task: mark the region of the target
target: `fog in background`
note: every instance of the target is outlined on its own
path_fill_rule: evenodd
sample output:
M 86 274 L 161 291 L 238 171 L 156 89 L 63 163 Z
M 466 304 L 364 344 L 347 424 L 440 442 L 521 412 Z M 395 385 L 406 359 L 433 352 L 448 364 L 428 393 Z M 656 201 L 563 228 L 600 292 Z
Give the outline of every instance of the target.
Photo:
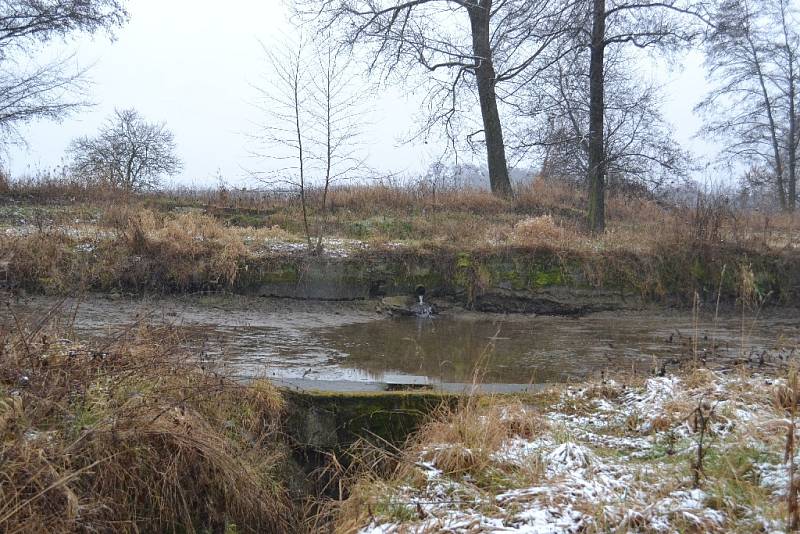
M 260 43 L 275 47 L 293 33 L 285 5 L 279 0 L 239 0 L 225 3 L 202 0 L 132 0 L 129 4 L 131 21 L 117 32 L 114 42 L 102 35 L 58 45 L 58 50 L 43 53 L 75 54 L 76 69 L 91 66 L 88 98 L 97 105 L 57 123 L 42 121 L 20 128 L 28 144 L 13 147 L 3 156 L 13 177 L 56 170 L 64 163 L 64 150 L 74 137 L 93 134 L 114 109 L 134 107 L 149 121 L 164 121 L 174 133 L 184 170 L 165 185 L 217 185 L 219 175 L 232 186 L 251 186 L 247 171 L 270 164 L 251 157 L 252 141 L 247 135 L 255 132 L 257 123 L 267 118 L 255 105 L 258 99 L 254 85 L 260 85 L 270 69 Z M 378 172 L 412 176 L 421 173 L 443 153 L 443 143 L 403 143 L 415 130 L 416 118 L 421 112 L 418 95 L 411 93 L 410 87 L 382 88 L 377 91 L 374 83 L 356 80 L 355 87 L 362 92 L 370 110 L 365 145 L 368 166 Z M 634 66 L 663 84 L 664 116 L 674 126 L 676 139 L 703 159 L 714 156 L 714 146 L 694 137 L 701 123 L 691 110 L 706 90 L 701 53 L 692 52 L 671 70 L 663 61 L 652 67 Z M 482 152 L 474 156 L 460 152 L 461 160 L 481 165 L 486 156 Z M 714 177 L 708 171 L 701 176 Z

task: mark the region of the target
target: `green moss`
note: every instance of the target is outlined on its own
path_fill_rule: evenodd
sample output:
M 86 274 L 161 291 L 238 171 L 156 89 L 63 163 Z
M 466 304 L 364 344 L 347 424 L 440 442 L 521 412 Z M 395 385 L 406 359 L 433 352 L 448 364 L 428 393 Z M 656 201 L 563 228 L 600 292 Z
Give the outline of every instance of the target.
M 260 272 L 258 276 L 260 283 L 297 283 L 300 279 L 299 266 L 290 264 L 283 264 L 273 269 Z
M 443 403 L 456 404 L 455 396 L 429 392 L 333 393 L 285 391 L 284 395 L 287 401 L 289 417 L 287 424 L 290 431 L 298 442 L 326 448 L 345 448 L 360 438 L 379 438 L 389 443 L 400 444 L 437 408 Z
M 475 261 L 471 264 L 473 273 L 483 281 L 484 285 L 509 288 L 516 290 L 533 290 L 545 287 L 571 285 L 572 277 L 568 275 L 561 260 L 558 258 L 547 255 L 540 257 L 532 257 L 527 254 L 518 254 L 508 256 L 490 257 L 476 265 Z
M 691 265 L 690 270 L 690 274 L 693 279 L 698 282 L 703 282 L 707 280 L 708 276 L 708 270 L 706 266 L 703 261 L 699 257 L 695 257 Z
M 467 305 L 471 306 L 474 301 L 476 287 L 475 280 L 475 268 L 473 263 L 472 256 L 468 253 L 459 253 L 456 258 L 454 271 L 452 279 L 453 286 L 457 290 L 465 291 L 467 295 Z
M 561 269 L 550 269 L 548 270 L 544 270 L 533 273 L 532 279 L 535 287 L 544 287 L 564 285 L 566 284 L 566 280 Z
M 524 289 L 525 281 L 524 277 L 519 269 L 515 268 L 498 274 L 497 278 L 502 282 L 504 282 L 511 286 L 514 289 Z
M 775 273 L 767 271 L 757 271 L 754 278 L 756 292 L 761 299 L 765 299 L 770 296 L 774 296 L 778 297 L 781 293 L 779 281 Z

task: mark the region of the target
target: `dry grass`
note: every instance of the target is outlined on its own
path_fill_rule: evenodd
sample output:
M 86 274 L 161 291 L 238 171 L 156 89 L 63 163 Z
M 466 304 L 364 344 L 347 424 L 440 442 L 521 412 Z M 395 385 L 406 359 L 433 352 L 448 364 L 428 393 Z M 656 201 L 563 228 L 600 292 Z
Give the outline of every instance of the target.
M 146 208 L 131 214 L 118 229 L 122 240 L 127 245 L 130 255 L 156 259 L 169 270 L 163 274 L 166 280 L 179 287 L 191 287 L 196 280 L 204 280 L 214 285 L 229 286 L 235 282 L 241 260 L 246 257 L 247 251 L 240 237 L 223 226 L 216 218 L 194 212 L 182 213 L 174 217 L 161 217 Z
M 407 518 L 403 516 L 408 512 L 403 506 L 393 507 L 391 500 L 398 486 L 424 487 L 427 479 L 420 467 L 420 462 L 425 462 L 443 472 L 446 477 L 467 477 L 477 486 L 491 490 L 507 484 L 532 484 L 541 479 L 543 464 L 532 461 L 523 466 L 512 463 L 498 462 L 497 455 L 508 440 L 513 438 L 534 439 L 548 430 L 548 423 L 535 408 L 514 399 L 466 396 L 458 407 L 443 405 L 431 416 L 430 421 L 417 431 L 402 450 L 394 453 L 372 448 L 360 449 L 354 454 L 360 467 L 350 481 L 353 485 L 349 498 L 342 503 L 335 515 L 338 532 L 355 532 L 371 521 L 373 514 L 395 516 L 399 519 L 420 520 L 413 511 Z
M 3 532 L 214 531 L 235 525 L 239 532 L 285 532 L 292 529 L 293 513 L 284 483 L 285 451 L 277 428 L 283 404 L 279 395 L 267 382 L 245 387 L 199 369 L 175 352 L 171 331 L 138 326 L 122 333 L 103 345 L 83 345 L 59 339 L 42 317 L 0 333 L 0 486 L 0 528 Z
M 493 532 L 506 527 L 591 532 L 627 531 L 732 532 L 779 531 L 787 516 L 787 506 L 773 480 L 786 468 L 782 461 L 786 430 L 784 381 L 739 372 L 726 376 L 704 369 L 695 369 L 677 379 L 669 378 L 629 382 L 604 381 L 565 388 L 533 402 L 541 408 L 495 399 L 480 403 L 468 401 L 455 411 L 443 411 L 419 432 L 403 451 L 394 455 L 397 466 L 391 473 L 363 475 L 337 516 L 338 532 L 349 532 L 392 525 L 396 532 L 447 531 Z M 697 423 L 691 419 L 699 403 L 712 407 L 699 493 L 692 493 L 691 463 L 698 441 Z M 510 466 L 504 459 L 517 441 L 525 442 L 528 452 L 512 454 Z
M 564 228 L 557 225 L 550 214 L 542 216 L 527 218 L 520 221 L 514 226 L 510 237 L 511 242 L 518 245 L 530 245 L 530 243 L 543 242 L 559 242 L 563 241 L 566 232 Z
M 7 262 L 6 269 L 6 277 L 9 281 L 20 280 L 31 280 L 53 292 L 60 292 L 70 289 L 77 281 L 74 277 L 65 275 L 68 271 L 77 276 L 73 269 L 71 258 L 71 252 L 76 245 L 75 240 L 62 233 L 52 233 L 48 232 L 25 236 L 13 236 L 5 237 L 0 233 L 0 247 Z
M 433 420 L 421 429 L 416 444 L 411 446 L 412 450 L 424 459 L 432 462 L 447 474 L 455 475 L 471 473 L 474 477 L 486 472 L 493 463 L 493 455 L 498 452 L 505 441 L 516 436 L 532 439 L 547 428 L 547 424 L 534 409 L 524 407 L 518 403 L 504 403 L 485 399 L 479 403 L 476 398 L 468 398 L 461 406 L 455 409 L 444 407 L 433 416 Z
M 312 214 L 313 227 L 333 239 L 365 246 L 377 256 L 388 250 L 450 257 L 463 252 L 481 256 L 539 252 L 581 265 L 582 275 L 591 285 L 604 288 L 607 283 L 632 289 L 646 298 L 691 297 L 697 286 L 718 285 L 721 267 L 727 263 L 730 271 L 753 255 L 773 261 L 777 270 L 784 258 L 794 261 L 800 244 L 800 218 L 786 214 L 776 215 L 738 210 L 722 198 L 703 198 L 689 206 L 668 206 L 651 199 L 615 193 L 608 196 L 608 230 L 601 236 L 593 236 L 584 231 L 585 201 L 583 192 L 556 182 L 537 181 L 519 189 L 513 201 L 501 200 L 482 190 L 434 190 L 422 186 L 402 187 L 384 184 L 339 187 L 331 190 L 326 214 Z M 245 265 L 251 260 L 285 255 L 304 242 L 301 210 L 297 198 L 273 192 L 209 191 L 174 191 L 111 199 L 103 191 L 79 201 L 55 195 L 49 182 L 37 189 L 12 183 L 12 192 L 21 202 L 0 208 L 0 249 L 9 257 L 8 278 L 15 284 L 29 289 L 62 293 L 79 287 L 105 291 L 185 291 L 234 289 Z M 789 291 L 783 298 L 791 298 L 794 283 L 789 276 L 768 274 Z M 27 190 L 41 192 L 41 197 L 23 195 Z M 758 283 L 766 288 L 771 282 L 766 278 Z
M 760 213 L 737 209 L 723 197 L 699 197 L 692 206 L 669 206 L 655 200 L 620 192 L 610 192 L 607 201 L 608 232 L 604 236 L 592 237 L 583 229 L 586 207 L 585 193 L 570 185 L 552 181 L 538 180 L 527 186 L 520 186 L 513 201 L 500 199 L 483 190 L 465 189 L 437 191 L 423 185 L 405 186 L 382 184 L 336 187 L 329 192 L 328 212 L 320 223 L 327 235 L 373 241 L 447 242 L 460 247 L 535 246 L 554 244 L 566 250 L 605 250 L 652 251 L 665 242 L 715 246 L 722 244 L 773 249 L 796 249 L 800 219 L 797 215 Z M 209 213 L 229 231 L 232 227 L 277 227 L 297 239 L 302 239 L 301 210 L 297 198 L 276 192 L 206 191 L 178 191 L 114 197 L 104 189 L 88 190 L 72 195 L 74 185 L 62 181 L 41 179 L 33 182 L 12 183 L 10 189 L 15 197 L 35 203 L 56 201 L 79 208 L 88 204 L 99 207 L 102 212 L 98 221 L 101 227 L 119 228 L 127 224 L 143 206 L 163 217 L 171 218 L 187 209 Z M 309 191 L 309 202 L 313 207 L 319 204 L 318 191 Z M 179 225 L 199 221 L 178 221 Z M 532 223 L 548 227 L 535 228 Z
M 9 264 L 9 278 L 26 287 L 61 294 L 76 289 L 89 288 L 104 290 L 138 289 L 143 290 L 171 290 L 184 291 L 233 287 L 244 261 L 250 256 L 241 231 L 232 230 L 213 217 L 195 212 L 181 213 L 171 217 L 145 208 L 112 208 L 103 213 L 102 226 L 79 224 L 69 227 L 36 229 L 20 234 L 0 235 L 0 246 L 12 259 Z M 269 234 L 269 230 L 260 230 L 257 235 Z
M 119 203 L 130 196 L 118 189 L 111 188 L 103 184 L 95 183 L 48 174 L 38 174 L 40 175 L 27 176 L 10 180 L 5 178 L 8 186 L 6 193 L 13 198 L 34 200 L 41 203 L 54 203 L 73 202 L 90 199 L 94 202 L 106 201 Z

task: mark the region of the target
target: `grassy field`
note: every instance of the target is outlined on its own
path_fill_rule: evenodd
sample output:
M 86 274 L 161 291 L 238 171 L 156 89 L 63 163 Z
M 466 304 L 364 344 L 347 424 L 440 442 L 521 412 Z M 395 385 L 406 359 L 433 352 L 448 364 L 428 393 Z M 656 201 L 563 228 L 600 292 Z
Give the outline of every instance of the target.
M 798 248 L 800 241 L 796 234 L 800 220 L 797 216 L 738 209 L 732 200 L 708 194 L 678 206 L 643 194 L 611 192 L 607 201 L 608 233 L 592 237 L 582 229 L 587 207 L 584 191 L 566 183 L 538 181 L 518 188 L 514 200 L 503 200 L 483 190 L 465 189 L 437 191 L 427 187 L 372 184 L 336 187 L 330 191 L 323 210 L 319 191 L 308 192 L 311 235 L 357 240 L 376 246 L 399 242 L 409 245 L 433 244 L 475 248 L 513 246 L 551 246 L 569 250 L 598 250 L 652 251 L 662 242 L 722 243 L 739 247 L 759 247 L 777 250 Z M 24 223 L 36 226 L 86 224 L 88 230 L 118 225 L 143 208 L 157 215 L 199 212 L 209 215 L 226 227 L 262 230 L 251 237 L 273 237 L 302 243 L 305 239 L 301 205 L 294 195 L 271 192 L 228 190 L 176 190 L 133 195 L 69 185 L 59 182 L 15 182 L 0 194 L 6 201 L 0 220 L 7 224 Z

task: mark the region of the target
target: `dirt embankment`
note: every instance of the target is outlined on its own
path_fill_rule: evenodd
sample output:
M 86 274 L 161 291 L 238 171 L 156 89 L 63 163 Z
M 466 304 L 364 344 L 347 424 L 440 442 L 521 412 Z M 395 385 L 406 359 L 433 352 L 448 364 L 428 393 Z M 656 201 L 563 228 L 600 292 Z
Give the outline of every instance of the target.
M 536 186 L 509 203 L 477 192 L 463 191 L 430 199 L 374 188 L 336 191 L 327 214 L 315 216 L 314 232 L 323 234 L 321 251 L 300 232 L 298 206 L 288 199 L 238 199 L 235 205 L 217 205 L 221 199 L 153 195 L 131 201 L 130 205 L 104 201 L 39 203 L 21 200 L 0 208 L 0 284 L 18 291 L 55 294 L 82 292 L 179 294 L 203 291 L 226 291 L 240 294 L 339 300 L 413 295 L 421 285 L 429 296 L 451 298 L 468 308 L 483 311 L 555 314 L 573 314 L 653 302 L 691 306 L 695 300 L 732 302 L 743 299 L 778 305 L 796 303 L 800 287 L 800 256 L 795 217 L 772 217 L 700 205 L 690 209 L 667 209 L 650 201 L 611 197 L 608 231 L 601 236 L 588 235 L 579 227 L 580 199 L 572 192 L 553 186 Z
M 572 253 L 543 248 L 515 248 L 462 251 L 450 247 L 434 246 L 412 249 L 361 248 L 338 254 L 310 254 L 300 250 L 251 253 L 212 238 L 191 242 L 187 248 L 173 240 L 113 238 L 89 245 L 62 233 L 21 235 L 4 241 L 4 259 L 0 264 L 0 284 L 12 290 L 51 294 L 72 294 L 83 291 L 141 294 L 176 294 L 209 291 L 225 291 L 245 295 L 327 300 L 351 300 L 414 295 L 421 286 L 429 297 L 444 297 L 476 311 L 567 315 L 637 306 L 646 303 L 691 306 L 694 300 L 732 302 L 745 296 L 772 305 L 795 305 L 800 295 L 800 254 L 731 249 L 723 246 L 712 249 L 672 248 L 656 254 L 606 253 Z

